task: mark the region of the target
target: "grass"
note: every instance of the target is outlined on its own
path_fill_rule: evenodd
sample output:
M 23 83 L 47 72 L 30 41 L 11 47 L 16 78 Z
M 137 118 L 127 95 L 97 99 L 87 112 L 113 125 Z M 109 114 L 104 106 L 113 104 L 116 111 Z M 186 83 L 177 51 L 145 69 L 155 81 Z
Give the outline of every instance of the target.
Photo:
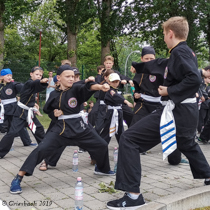
M 43 129 L 48 129 L 49 125 L 51 121 L 52 120 L 48 117 L 47 113 L 46 115 L 44 112 L 42 117 L 40 116 L 36 116 L 37 118 L 43 126 L 45 128 Z

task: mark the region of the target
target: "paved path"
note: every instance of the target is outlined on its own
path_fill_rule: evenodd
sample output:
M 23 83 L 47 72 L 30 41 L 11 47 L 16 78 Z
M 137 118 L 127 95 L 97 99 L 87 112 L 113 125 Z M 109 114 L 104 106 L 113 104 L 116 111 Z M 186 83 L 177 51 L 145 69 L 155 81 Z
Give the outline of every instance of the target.
M 103 193 L 99 193 L 99 183 L 103 182 L 108 185 L 111 181 L 115 182 L 115 177 L 102 177 L 93 174 L 94 166 L 90 165 L 90 160 L 89 155 L 87 152 L 79 154 L 79 172 L 72 172 L 72 159 L 73 151 L 78 147 L 67 147 L 62 156 L 56 168 L 51 168 L 45 172 L 38 171 L 38 167 L 34 170 L 34 175 L 29 177 L 24 177 L 21 185 L 23 190 L 23 193 L 19 195 L 13 195 L 9 193 L 9 187 L 13 178 L 17 173 L 27 156 L 34 148 L 33 146 L 23 147 L 20 138 L 15 138 L 14 151 L 11 151 L 4 159 L 0 159 L 0 200 L 6 201 L 11 210 L 31 210 L 30 204 L 35 203 L 35 209 L 45 210 L 54 209 L 52 210 L 73 209 L 74 205 L 74 188 L 77 176 L 81 176 L 84 184 L 84 210 L 91 210 L 106 209 L 106 202 L 112 199 L 118 198 L 122 196 L 124 192 L 120 192 L 113 194 Z M 166 161 L 162 161 L 162 155 L 160 145 L 149 151 L 148 155 L 141 155 L 142 168 L 143 172 L 141 190 L 147 203 L 165 196 L 182 192 L 186 190 L 203 186 L 203 180 L 193 180 L 190 170 L 189 165 L 170 166 Z M 109 146 L 110 162 L 112 169 L 114 165 L 113 160 L 113 151 L 115 146 L 117 146 L 117 141 L 113 138 Z M 200 145 L 210 163 L 210 144 L 208 145 Z

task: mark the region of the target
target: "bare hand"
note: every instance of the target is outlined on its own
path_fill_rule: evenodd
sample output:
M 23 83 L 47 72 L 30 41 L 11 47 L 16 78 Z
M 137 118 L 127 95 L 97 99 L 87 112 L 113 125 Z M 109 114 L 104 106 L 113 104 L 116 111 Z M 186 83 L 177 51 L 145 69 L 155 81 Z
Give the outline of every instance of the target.
M 91 77 L 87 77 L 89 78 L 84 81 L 86 82 L 95 82 L 95 78 L 93 76 L 89 76 Z
M 39 106 L 36 102 L 34 106 L 34 107 L 39 110 Z
M 135 99 L 139 99 L 141 96 L 141 94 L 139 93 L 134 93 L 134 97 Z
M 205 99 L 203 95 L 201 98 L 202 103 L 203 102 L 205 102 Z
M 197 94 L 196 92 L 196 98 L 200 97 L 199 96 L 198 92 Z
M 107 84 L 103 84 L 101 87 L 101 89 L 103 92 L 107 92 L 110 88 L 111 87 Z
M 132 66 L 131 65 L 130 72 L 132 73 L 136 73 L 136 69 Z
M 48 82 L 48 78 L 44 78 L 39 82 L 42 83 L 47 83 Z
M 54 111 L 54 115 L 55 117 L 59 117 L 59 116 L 63 115 L 63 114 L 62 110 L 55 109 Z
M 121 84 L 125 85 L 126 83 L 127 85 L 127 81 L 125 80 L 121 80 Z
M 134 85 L 133 80 L 129 80 L 130 85 L 133 87 Z
M 167 88 L 169 87 L 163 86 L 159 86 L 158 91 L 161 96 L 168 96 L 168 93 Z
M 87 102 L 85 102 L 83 103 L 84 107 L 87 106 Z

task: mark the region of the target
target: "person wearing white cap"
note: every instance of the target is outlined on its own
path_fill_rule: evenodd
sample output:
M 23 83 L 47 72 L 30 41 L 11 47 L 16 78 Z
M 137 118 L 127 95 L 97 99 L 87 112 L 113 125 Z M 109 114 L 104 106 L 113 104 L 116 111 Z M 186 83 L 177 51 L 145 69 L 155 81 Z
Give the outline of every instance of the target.
M 106 140 L 107 143 L 109 143 L 111 139 L 111 138 L 115 133 L 118 143 L 121 135 L 124 130 L 123 123 L 123 117 L 122 104 L 126 104 L 130 107 L 132 108 L 133 104 L 126 100 L 125 99 L 120 93 L 119 95 L 117 91 L 121 80 L 118 74 L 116 73 L 111 73 L 108 78 L 108 82 L 110 86 L 110 90 L 105 94 L 104 100 L 107 107 L 106 117 L 104 121 L 104 127 L 100 134 L 101 137 Z

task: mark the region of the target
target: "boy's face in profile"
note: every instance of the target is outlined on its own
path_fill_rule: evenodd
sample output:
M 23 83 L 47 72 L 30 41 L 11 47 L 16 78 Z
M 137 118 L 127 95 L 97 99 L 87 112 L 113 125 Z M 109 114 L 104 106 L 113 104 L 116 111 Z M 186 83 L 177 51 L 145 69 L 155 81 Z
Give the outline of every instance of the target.
M 172 39 L 171 41 L 172 35 L 172 31 L 171 30 L 167 31 L 164 29 L 163 33 L 164 35 L 164 40 L 166 44 L 168 49 L 170 49 L 174 46 L 170 46 L 172 45 Z
M 112 68 L 114 64 L 111 60 L 106 60 L 104 63 L 104 65 L 106 70 L 111 69 L 112 69 Z
M 33 81 L 36 80 L 41 80 L 43 75 L 43 71 L 39 70 L 35 70 L 35 71 L 30 73 L 31 78 Z

